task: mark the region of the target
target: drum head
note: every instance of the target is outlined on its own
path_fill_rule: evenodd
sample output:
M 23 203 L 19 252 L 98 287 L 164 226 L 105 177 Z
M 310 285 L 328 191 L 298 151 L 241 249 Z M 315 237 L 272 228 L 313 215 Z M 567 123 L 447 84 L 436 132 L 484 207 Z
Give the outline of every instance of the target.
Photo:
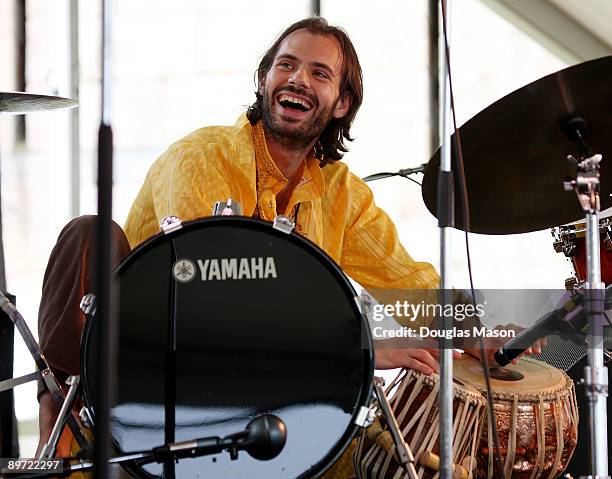
M 495 393 L 507 393 L 512 394 L 517 393 L 521 395 L 540 394 L 544 395 L 553 393 L 566 387 L 567 377 L 559 370 L 545 363 L 531 358 L 522 357 L 517 365 L 507 365 L 506 369 L 520 372 L 524 379 L 507 381 L 491 378 L 491 387 Z M 454 373 L 456 377 L 483 391 L 485 390 L 485 382 L 480 361 L 468 355 L 464 355 L 461 359 L 454 361 Z
M 200 477 L 266 479 L 316 476 L 333 463 L 349 443 L 357 428 L 353 423 L 360 408 L 368 402 L 372 386 L 373 358 L 369 330 L 356 305 L 354 289 L 335 264 L 318 248 L 298 235 L 281 233 L 267 223 L 240 217 L 215 217 L 184 224 L 181 230 L 156 236 L 134 251 L 115 273 L 119 287 L 119 343 L 117 401 L 111 411 L 111 435 L 120 452 L 148 449 L 169 442 L 212 436 L 226 436 L 243 430 L 249 421 L 261 413 L 271 413 L 285 421 L 288 439 L 280 455 L 269 461 L 254 460 L 244 450 L 234 462 L 227 453 L 182 460 L 174 466 L 177 478 Z M 94 411 L 96 339 L 95 320 L 86 325 L 83 338 L 82 361 L 85 401 Z M 130 471 L 144 477 L 162 477 L 163 467 L 159 464 L 137 466 Z M 167 407 L 175 399 L 176 407 Z

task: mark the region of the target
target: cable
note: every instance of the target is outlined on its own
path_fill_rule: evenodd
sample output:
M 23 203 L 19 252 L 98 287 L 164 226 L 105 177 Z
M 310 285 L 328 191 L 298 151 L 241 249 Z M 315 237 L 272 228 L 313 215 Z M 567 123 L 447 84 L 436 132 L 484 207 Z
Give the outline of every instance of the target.
M 462 212 L 465 237 L 469 279 L 473 305 L 475 306 L 475 291 L 474 287 L 469 244 L 470 217 L 469 210 L 469 198 L 467 194 L 467 189 L 462 151 L 460 132 L 457 127 L 456 114 L 451 72 L 450 51 L 448 44 L 448 35 L 446 25 L 447 14 L 444 0 L 440 0 L 442 15 L 443 35 L 444 41 L 445 57 L 448 73 L 450 100 L 454 131 L 455 131 L 454 140 L 451 145 L 451 158 L 455 158 L 456 162 L 456 170 L 459 176 L 459 184 L 462 201 Z M 497 425 L 494 415 L 489 369 L 489 363 L 484 350 L 484 342 L 482 337 L 480 337 L 480 360 L 483 366 L 484 377 L 487 394 L 488 414 L 488 420 L 491 425 L 495 449 L 495 460 L 498 477 L 503 477 L 503 474 Z M 455 155 L 452 154 L 455 149 Z

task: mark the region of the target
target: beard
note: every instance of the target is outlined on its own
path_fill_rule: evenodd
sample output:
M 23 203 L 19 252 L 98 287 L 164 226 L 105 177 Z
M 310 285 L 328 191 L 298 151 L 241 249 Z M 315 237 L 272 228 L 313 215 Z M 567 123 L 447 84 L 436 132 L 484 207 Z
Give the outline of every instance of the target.
M 285 147 L 299 149 L 307 146 L 320 137 L 323 132 L 333 118 L 333 105 L 325 108 L 320 108 L 317 100 L 300 89 L 290 86 L 286 86 L 271 93 L 265 89 L 262 96 L 262 118 L 265 131 L 279 143 Z M 273 107 L 276 97 L 282 92 L 300 94 L 310 99 L 313 106 L 313 114 L 302 120 L 298 121 L 291 121 L 283 120 L 275 111 Z

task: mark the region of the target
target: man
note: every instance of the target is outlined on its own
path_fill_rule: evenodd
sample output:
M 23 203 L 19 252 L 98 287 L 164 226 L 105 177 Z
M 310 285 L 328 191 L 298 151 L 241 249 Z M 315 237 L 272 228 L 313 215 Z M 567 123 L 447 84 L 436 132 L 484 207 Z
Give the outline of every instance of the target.
M 414 261 L 402 247 L 390 218 L 374 204 L 372 193 L 340 160 L 347 149 L 344 141 L 351 140 L 349 130 L 362 101 L 362 77 L 358 58 L 347 35 L 321 18 L 312 18 L 295 23 L 285 30 L 264 56 L 258 68 L 256 101 L 233 127 L 203 127 L 175 143 L 153 165 L 131 209 L 125 228 L 131 248 L 158 232 L 161 219 L 171 215 L 187 220 L 210 215 L 215 201 L 231 198 L 241 204 L 243 214 L 269 221 L 281 213 L 295 220 L 297 231 L 321 247 L 352 277 L 367 288 L 386 289 L 436 288 L 440 279 L 431 265 Z M 82 328 L 82 318 L 76 306 L 58 311 L 49 307 L 57 287 L 53 277 L 70 277 L 65 268 L 57 266 L 62 250 L 73 249 L 64 245 L 88 243 L 91 224 L 82 230 L 71 223 L 60 236 L 47 271 L 39 321 L 42 346 L 52 366 L 65 374 L 78 373 L 78 343 L 66 345 L 62 330 Z M 438 371 L 438 350 L 404 349 L 377 349 L 375 366 L 380 369 L 402 367 L 412 368 L 428 374 Z M 41 395 L 41 442 L 49 434 L 57 410 L 48 394 Z M 116 261 L 128 251 L 120 231 L 116 228 Z M 87 293 L 86 280 L 80 278 L 78 287 L 66 287 L 65 295 Z M 81 278 L 85 255 L 74 260 L 69 270 Z M 73 354 L 65 354 L 66 348 L 72 348 Z
M 439 277 L 430 264 L 416 262 L 408 255 L 399 242 L 395 228 L 388 216 L 375 206 L 371 191 L 339 161 L 347 150 L 344 141 L 351 140 L 349 129 L 362 101 L 362 76 L 358 58 L 349 38 L 341 29 L 329 26 L 323 18 L 312 18 L 295 23 L 285 30 L 262 58 L 257 73 L 256 101 L 233 127 L 210 127 L 197 130 L 171 146 L 151 168 L 130 212 L 124 229 L 132 248 L 157 232 L 162 218 L 172 215 L 187 220 L 210 215 L 215 201 L 231 198 L 240 203 L 244 214 L 270 221 L 279 213 L 296 219 L 296 230 L 320 246 L 352 277 L 366 288 L 436 288 Z M 437 350 L 383 349 L 376 353 L 377 368 L 409 367 L 430 374 L 437 370 Z

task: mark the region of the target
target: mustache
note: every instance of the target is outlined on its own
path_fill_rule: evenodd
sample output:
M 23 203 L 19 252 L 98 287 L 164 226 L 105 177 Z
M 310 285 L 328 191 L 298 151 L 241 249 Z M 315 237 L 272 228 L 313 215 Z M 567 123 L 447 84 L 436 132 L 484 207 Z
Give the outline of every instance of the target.
M 288 85 L 283 87 L 279 87 L 274 93 L 274 98 L 276 98 L 279 94 L 284 93 L 294 93 L 302 96 L 308 99 L 314 106 L 318 106 L 318 102 L 315 96 L 306 90 L 292 85 Z

